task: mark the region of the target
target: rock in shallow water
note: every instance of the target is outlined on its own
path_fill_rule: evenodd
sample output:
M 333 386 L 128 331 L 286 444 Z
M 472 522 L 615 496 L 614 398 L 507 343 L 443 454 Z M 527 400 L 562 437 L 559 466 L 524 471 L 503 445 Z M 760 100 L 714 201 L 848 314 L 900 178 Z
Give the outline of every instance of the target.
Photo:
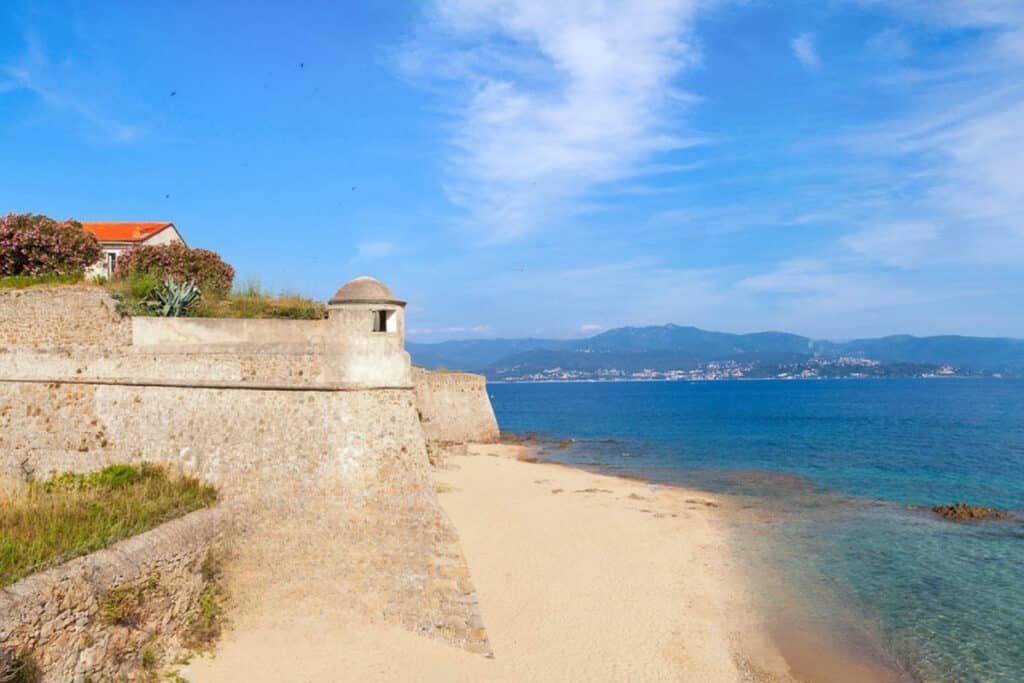
M 953 521 L 969 521 L 991 519 L 1006 519 L 1010 517 L 1009 513 L 1005 511 L 987 507 L 976 506 L 961 502 L 957 502 L 949 505 L 941 505 L 932 507 L 931 510 L 945 519 Z

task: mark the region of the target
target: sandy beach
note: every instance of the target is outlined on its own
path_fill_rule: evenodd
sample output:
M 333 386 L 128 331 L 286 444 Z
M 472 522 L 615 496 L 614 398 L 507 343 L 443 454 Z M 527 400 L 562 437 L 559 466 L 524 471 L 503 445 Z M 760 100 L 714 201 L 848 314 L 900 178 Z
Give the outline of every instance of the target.
M 193 683 L 239 681 L 687 681 L 791 681 L 786 663 L 769 644 L 747 604 L 746 589 L 732 564 L 717 499 L 705 494 L 592 473 L 554 464 L 527 462 L 524 446 L 476 445 L 435 472 L 436 486 L 443 508 L 455 524 L 480 597 L 481 610 L 494 652 L 493 658 L 476 655 L 388 626 L 353 625 L 319 616 L 262 623 L 250 621 L 226 634 L 213 657 L 199 657 L 181 671 Z

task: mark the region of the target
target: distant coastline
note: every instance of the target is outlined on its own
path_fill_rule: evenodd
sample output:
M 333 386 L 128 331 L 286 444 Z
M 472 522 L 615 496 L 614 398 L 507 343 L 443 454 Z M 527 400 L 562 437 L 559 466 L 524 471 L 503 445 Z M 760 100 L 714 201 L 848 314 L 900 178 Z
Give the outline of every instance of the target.
M 669 324 L 661 326 L 617 328 L 585 339 L 481 339 L 422 344 L 410 343 L 407 347 L 415 363 L 429 369 L 455 369 L 482 374 L 492 381 L 611 381 L 634 380 L 667 381 L 699 381 L 729 379 L 793 379 L 954 376 L 971 377 L 1024 376 L 1024 339 L 953 336 L 922 337 L 903 335 L 835 342 L 781 332 L 738 334 L 717 332 Z
M 768 382 L 805 381 L 854 381 L 877 380 L 967 380 L 971 379 L 994 380 L 1013 380 L 1024 379 L 1022 376 L 994 374 L 995 375 L 965 375 L 875 376 L 809 377 L 736 377 L 709 379 L 665 379 L 661 378 L 583 379 L 488 379 L 488 384 L 582 384 L 605 383 L 702 383 L 725 382 Z

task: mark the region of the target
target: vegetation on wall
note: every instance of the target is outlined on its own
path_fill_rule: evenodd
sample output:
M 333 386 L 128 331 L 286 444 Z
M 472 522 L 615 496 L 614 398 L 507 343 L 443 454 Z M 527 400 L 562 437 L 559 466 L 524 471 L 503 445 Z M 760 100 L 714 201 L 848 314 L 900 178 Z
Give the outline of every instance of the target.
M 34 278 L 49 276 L 62 276 L 79 274 L 100 260 L 102 250 L 95 236 L 85 231 L 80 223 L 74 220 L 57 221 L 43 215 L 11 213 L 0 219 L 0 277 L 16 276 Z
M 79 283 L 83 281 L 84 277 L 83 273 L 74 273 L 65 275 L 53 275 L 31 276 L 24 275 L 14 276 L 0 277 L 0 289 L 19 289 L 37 286 L 48 285 L 71 284 Z
M 114 274 L 115 279 L 129 279 L 148 276 L 160 281 L 171 280 L 181 283 L 186 282 L 195 282 L 202 291 L 212 294 L 226 294 L 231 289 L 235 273 L 234 268 L 224 261 L 216 252 L 204 249 L 192 249 L 183 244 L 169 244 L 165 245 L 136 247 L 122 254 L 118 260 Z
M 111 280 L 95 279 L 107 287 L 117 302 L 117 312 L 127 316 L 141 316 L 246 318 L 321 319 L 326 315 L 324 304 L 295 294 L 272 295 L 255 282 L 233 289 L 235 270 L 214 251 L 190 248 L 183 244 L 134 247 L 120 256 Z M 28 214 L 10 214 L 0 220 L 0 290 L 37 286 L 79 283 L 84 279 L 84 271 L 99 261 L 103 252 L 96 238 L 74 220 L 59 222 L 45 216 Z
M 322 303 L 293 294 L 284 293 L 275 295 L 261 288 L 258 282 L 251 282 L 236 288 L 226 296 L 205 297 L 197 304 L 194 315 L 202 317 L 239 318 L 272 318 L 316 320 L 326 317 L 326 308 Z
M 66 473 L 45 481 L 32 481 L 20 491 L 0 495 L 0 586 L 8 585 L 28 575 L 95 551 L 122 539 L 147 531 L 165 522 L 217 502 L 215 489 L 193 478 L 174 474 L 163 467 L 143 463 L 138 467 L 130 465 L 111 465 L 99 471 L 85 474 Z
M 171 292 L 173 281 L 161 281 L 149 274 L 141 274 L 110 282 L 107 286 L 118 303 L 117 308 L 122 315 L 133 316 L 151 316 L 170 315 L 211 318 L 270 318 L 314 320 L 324 318 L 326 314 L 325 306 L 319 302 L 293 294 L 274 295 L 262 289 L 258 283 L 253 282 L 226 293 L 203 291 L 200 295 L 182 308 L 166 307 Z

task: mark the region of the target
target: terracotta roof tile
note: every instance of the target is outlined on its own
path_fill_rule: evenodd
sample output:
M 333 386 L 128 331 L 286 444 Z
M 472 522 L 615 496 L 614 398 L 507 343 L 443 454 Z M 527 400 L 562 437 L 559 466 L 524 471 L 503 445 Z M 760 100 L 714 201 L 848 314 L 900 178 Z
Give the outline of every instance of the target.
M 101 241 L 141 242 L 146 240 L 165 229 L 174 225 L 170 222 L 82 222 L 83 229 L 95 235 Z

